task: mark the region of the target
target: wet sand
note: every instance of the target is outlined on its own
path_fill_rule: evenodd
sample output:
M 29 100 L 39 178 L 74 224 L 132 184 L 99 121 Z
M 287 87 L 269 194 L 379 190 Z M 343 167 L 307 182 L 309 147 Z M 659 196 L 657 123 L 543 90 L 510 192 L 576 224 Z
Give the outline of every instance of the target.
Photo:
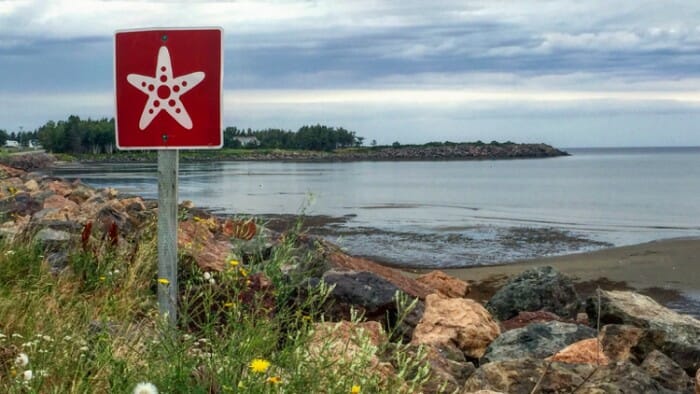
M 599 286 L 604 289 L 632 289 L 649 295 L 665 305 L 672 304 L 685 312 L 700 316 L 700 239 L 670 239 L 629 246 L 619 247 L 584 253 L 561 256 L 547 257 L 495 266 L 486 266 L 443 270 L 448 273 L 471 283 L 474 290 L 472 297 L 486 299 L 509 278 L 529 268 L 548 265 L 552 266 L 575 280 L 578 290 L 584 295 L 589 294 Z

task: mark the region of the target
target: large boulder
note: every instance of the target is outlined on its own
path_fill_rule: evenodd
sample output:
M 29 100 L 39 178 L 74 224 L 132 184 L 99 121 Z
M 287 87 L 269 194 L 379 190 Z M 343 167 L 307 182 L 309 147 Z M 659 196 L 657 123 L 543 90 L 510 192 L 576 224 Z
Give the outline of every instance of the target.
M 478 303 L 472 300 L 459 298 L 447 299 L 435 294 L 431 294 L 426 297 L 424 316 L 414 330 L 412 343 L 423 344 L 441 347 L 455 347 L 462 351 L 466 356 L 473 358 L 480 358 L 485 353 L 487 347 L 500 333 L 500 329 L 497 323 L 486 309 Z
M 680 366 L 667 356 L 657 350 L 653 350 L 646 358 L 641 365 L 650 377 L 656 380 L 668 389 L 682 392 L 688 390 L 692 385 L 691 379 Z
M 465 297 L 470 291 L 469 285 L 465 282 L 457 278 L 448 275 L 441 271 L 437 270 L 420 276 L 416 278 L 416 281 L 424 285 L 438 293 L 449 298 L 458 298 Z
M 597 366 L 589 364 L 570 364 L 548 361 L 532 358 L 520 358 L 509 360 L 499 361 L 487 364 L 478 369 L 467 381 L 463 391 L 470 392 L 481 389 L 495 390 L 511 394 L 554 393 L 673 393 L 646 374 L 644 370 L 639 367 L 627 362 L 611 364 L 604 366 Z
M 580 304 L 578 296 L 571 280 L 551 267 L 545 266 L 527 270 L 511 280 L 488 301 L 486 308 L 500 321 L 511 319 L 522 311 L 537 311 L 542 310 L 554 313 L 560 316 L 572 318 L 576 316 Z
M 599 310 L 601 324 L 627 324 L 645 329 L 645 333 L 634 350 L 640 359 L 645 358 L 648 353 L 655 349 L 659 350 L 670 357 L 690 374 L 694 373 L 700 366 L 700 321 L 690 316 L 680 314 L 662 306 L 649 297 L 629 291 L 606 291 L 600 290 L 598 294 L 588 299 L 586 305 L 586 310 L 592 322 L 597 320 Z
M 396 315 L 395 295 L 400 291 L 395 285 L 385 279 L 370 272 L 361 272 L 329 270 L 322 277 L 322 281 L 333 288 L 329 297 L 332 302 L 332 309 L 330 313 L 334 321 L 349 317 L 351 308 L 359 309 L 370 320 L 377 319 L 381 320 L 388 313 Z
M 497 361 L 527 357 L 545 358 L 555 354 L 569 345 L 580 340 L 596 337 L 595 330 L 581 325 L 552 321 L 543 323 L 535 323 L 525 327 L 508 331 L 502 334 L 489 345 L 480 361 L 483 364 Z

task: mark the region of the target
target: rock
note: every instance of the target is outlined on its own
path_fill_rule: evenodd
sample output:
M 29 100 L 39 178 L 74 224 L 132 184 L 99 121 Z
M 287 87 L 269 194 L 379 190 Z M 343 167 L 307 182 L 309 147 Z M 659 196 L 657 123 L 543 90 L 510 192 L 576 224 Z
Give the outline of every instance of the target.
M 469 392 L 480 389 L 495 390 L 510 394 L 553 393 L 672 393 L 646 374 L 641 368 L 626 362 L 597 367 L 589 364 L 568 364 L 531 358 L 520 358 L 495 362 L 484 365 L 475 372 L 467 381 L 464 388 L 464 392 Z M 539 390 L 534 390 L 537 385 Z
M 352 308 L 359 308 L 360 312 L 364 312 L 366 318 L 370 320 L 386 321 L 387 314 L 395 318 L 397 313 L 396 309 L 395 296 L 399 289 L 392 283 L 370 272 L 362 272 L 330 270 L 323 275 L 322 280 L 330 286 L 334 286 L 329 297 L 332 301 L 330 314 L 335 319 L 349 318 Z
M 58 209 L 67 213 L 69 212 L 74 213 L 79 209 L 79 205 L 72 201 L 60 195 L 54 194 L 44 199 L 43 206 L 44 209 Z M 72 213 L 71 217 L 75 215 Z
M 691 385 L 691 381 L 689 377 L 681 367 L 666 355 L 654 349 L 646 358 L 640 366 L 646 371 L 648 375 L 663 385 L 666 389 L 677 391 L 686 391 Z
M 68 266 L 69 261 L 68 252 L 64 250 L 59 251 L 51 252 L 46 253 L 45 259 L 49 267 L 50 272 L 55 275 L 59 273 Z
M 565 320 L 553 313 L 544 311 L 538 311 L 534 312 L 519 312 L 518 315 L 508 320 L 501 322 L 501 327 L 503 331 L 506 331 L 527 326 L 532 323 L 538 322 L 557 321 L 563 321 Z
M 610 361 L 605 354 L 599 341 L 597 338 L 591 338 L 576 342 L 566 347 L 547 359 L 546 360 L 572 364 L 582 364 L 607 365 Z
M 353 323 L 345 321 L 334 323 L 326 322 L 314 324 L 313 334 L 307 349 L 309 356 L 315 359 L 325 360 L 331 368 L 337 368 L 339 373 L 344 365 L 352 364 L 355 359 L 368 359 L 373 369 L 377 369 L 386 376 L 393 374 L 393 368 L 390 363 L 381 362 L 376 353 L 379 346 L 387 340 L 386 335 L 382 327 L 378 322 L 370 321 L 359 323 Z
M 34 199 L 29 193 L 24 192 L 20 192 L 1 200 L 0 201 L 0 212 L 9 215 L 14 214 L 24 216 L 34 214 L 42 209 L 42 204 Z
M 44 228 L 37 233 L 34 237 L 34 241 L 39 243 L 43 245 L 46 249 L 51 250 L 56 250 L 67 249 L 66 244 L 71 240 L 71 236 L 68 232 L 55 230 L 48 228 Z
M 398 270 L 383 266 L 367 259 L 350 256 L 344 253 L 334 246 L 324 243 L 323 246 L 329 250 L 328 255 L 328 261 L 331 267 L 337 270 L 346 270 L 360 272 L 370 272 L 390 282 L 395 286 L 410 296 L 419 298 L 423 300 L 427 295 L 432 293 L 433 291 L 424 285 L 406 276 Z
M 69 195 L 72 191 L 72 187 L 68 182 L 61 180 L 54 180 L 49 182 L 46 186 L 46 188 L 56 194 L 61 196 L 65 196 Z
M 451 393 L 456 392 L 461 389 L 468 378 L 476 369 L 474 365 L 470 362 L 462 361 L 456 361 L 449 358 L 439 349 L 432 346 L 427 346 L 426 360 L 430 369 L 430 375 L 427 382 L 422 385 L 422 392 L 426 394 L 431 393 L 442 393 L 446 392 Z
M 231 244 L 225 240 L 215 238 L 205 223 L 190 220 L 179 223 L 178 234 L 178 249 L 185 255 L 191 257 L 202 271 L 215 271 L 220 272 L 224 270 L 228 258 L 231 253 Z
M 492 297 L 485 306 L 499 321 L 507 320 L 512 318 L 522 311 L 537 311 L 542 310 L 554 313 L 560 316 L 574 318 L 579 308 L 579 299 L 571 280 L 549 266 L 529 269 L 511 280 Z
M 422 284 L 438 293 L 450 298 L 461 298 L 466 296 L 470 291 L 469 286 L 466 282 L 448 275 L 441 271 L 436 270 L 424 275 L 417 277 L 416 281 Z
M 522 328 L 511 330 L 502 334 L 491 343 L 480 361 L 483 364 L 503 360 L 527 357 L 545 358 L 554 354 L 571 344 L 580 340 L 595 337 L 596 333 L 593 329 L 582 325 L 552 321 L 554 322 L 534 323 Z
M 640 339 L 635 351 L 642 360 L 651 350 L 658 349 L 670 357 L 691 375 L 700 367 L 700 321 L 692 317 L 680 314 L 664 307 L 657 303 L 649 297 L 629 291 L 606 291 L 600 290 L 600 306 L 598 306 L 598 295 L 587 299 L 586 310 L 592 322 L 598 319 L 598 311 L 600 307 L 600 318 L 601 324 L 627 324 L 646 329 L 644 336 Z
M 695 379 L 695 394 L 700 394 L 700 370 L 699 368 L 696 372 Z
M 500 333 L 500 327 L 485 308 L 473 300 L 456 298 L 446 299 L 434 294 L 426 296 L 425 314 L 414 330 L 412 343 L 431 345 L 439 347 L 454 345 L 470 358 L 478 358 L 483 355 L 487 347 Z
M 633 326 L 610 324 L 602 327 L 599 337 L 602 347 L 606 355 L 610 360 L 615 362 L 620 361 L 625 361 L 629 360 L 638 363 L 636 359 L 630 350 L 637 345 L 645 330 Z
M 37 181 L 33 179 L 32 179 L 24 183 L 24 185 L 25 189 L 30 192 L 34 192 L 39 190 L 39 185 Z

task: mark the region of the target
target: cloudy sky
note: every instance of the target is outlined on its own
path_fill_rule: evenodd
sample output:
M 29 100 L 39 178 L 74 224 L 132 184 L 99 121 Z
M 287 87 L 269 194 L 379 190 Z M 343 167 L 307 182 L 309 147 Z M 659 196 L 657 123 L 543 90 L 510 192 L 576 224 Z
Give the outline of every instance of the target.
M 70 113 L 86 117 L 113 117 L 113 36 L 116 29 L 147 27 L 222 26 L 225 32 L 224 124 L 256 128 L 276 127 L 294 129 L 309 122 L 343 126 L 379 143 L 484 140 L 543 141 L 560 147 L 611 146 L 700 145 L 700 1 L 522 0 L 501 1 L 351 0 L 227 1 L 204 2 L 46 0 L 42 1 L 0 0 L 0 128 L 8 130 L 33 129 L 51 119 L 65 119 Z

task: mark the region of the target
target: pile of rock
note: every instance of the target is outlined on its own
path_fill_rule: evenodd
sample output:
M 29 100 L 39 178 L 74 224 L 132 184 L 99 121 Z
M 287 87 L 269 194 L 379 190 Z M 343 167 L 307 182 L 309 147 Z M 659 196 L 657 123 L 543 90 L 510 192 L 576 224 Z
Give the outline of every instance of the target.
M 420 346 L 426 349 L 431 378 L 419 389 L 423 392 L 475 392 L 479 390 L 507 393 L 611 392 L 690 393 L 698 387 L 700 360 L 700 321 L 671 311 L 645 296 L 631 292 L 599 290 L 594 297 L 581 301 L 570 279 L 548 266 L 526 271 L 508 282 L 484 305 L 469 298 L 470 289 L 467 283 L 437 271 L 412 279 L 395 270 L 362 258 L 348 256 L 336 247 L 319 240 L 302 237 L 298 240 L 301 255 L 314 250 L 314 259 L 292 259 L 283 270 L 303 298 L 305 286 L 323 283 L 333 286 L 325 310 L 327 323 L 317 323 L 316 332 L 324 333 L 324 341 L 335 334 L 338 347 L 347 349 L 349 341 L 369 342 L 377 352 L 385 338 L 402 341 L 417 351 Z M 113 189 L 95 190 L 81 183 L 46 177 L 0 166 L 0 236 L 37 242 L 45 245 L 47 262 L 55 272 L 63 269 L 68 261 L 68 247 L 87 235 L 113 242 L 137 242 L 141 230 L 155 218 L 157 204 L 139 197 L 121 196 Z M 250 222 L 237 222 L 213 216 L 183 205 L 187 213 L 181 222 L 178 237 L 180 250 L 204 271 L 222 271 L 231 255 L 240 256 L 242 266 L 270 255 L 281 235 L 257 228 Z M 396 373 L 391 355 L 377 353 L 374 364 L 384 374 Z M 350 322 L 353 311 L 360 311 L 369 322 L 358 325 Z M 262 276 L 255 280 L 261 292 L 269 291 L 270 281 Z

